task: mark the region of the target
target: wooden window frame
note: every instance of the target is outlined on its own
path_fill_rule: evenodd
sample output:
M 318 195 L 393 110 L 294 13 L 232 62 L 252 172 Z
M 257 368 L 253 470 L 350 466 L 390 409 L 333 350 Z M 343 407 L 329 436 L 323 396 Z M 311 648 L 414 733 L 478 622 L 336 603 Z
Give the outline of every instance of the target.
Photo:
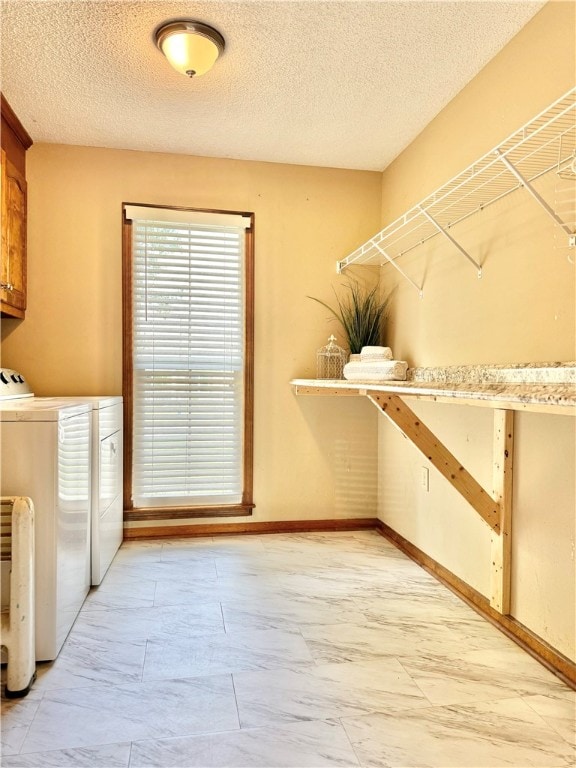
M 122 316 L 123 348 L 124 446 L 124 480 L 123 484 L 124 512 L 126 521 L 168 520 L 202 518 L 250 516 L 255 505 L 253 499 L 253 441 L 254 419 L 254 213 L 233 211 L 123 202 L 122 207 Z M 129 205 L 177 211 L 238 215 L 250 218 L 250 227 L 245 230 L 245 262 L 244 267 L 245 295 L 244 310 L 245 314 L 244 335 L 244 409 L 243 432 L 243 486 L 242 499 L 239 504 L 135 508 L 132 501 L 133 429 L 133 284 L 132 221 L 126 218 L 125 209 Z

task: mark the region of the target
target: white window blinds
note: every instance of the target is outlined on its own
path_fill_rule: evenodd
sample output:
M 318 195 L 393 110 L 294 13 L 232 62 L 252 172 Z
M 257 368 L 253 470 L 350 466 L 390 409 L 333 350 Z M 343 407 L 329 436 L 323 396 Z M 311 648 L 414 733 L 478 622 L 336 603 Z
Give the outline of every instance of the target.
M 244 356 L 244 236 L 251 219 L 240 216 L 126 206 L 126 217 L 132 219 L 133 286 L 133 440 L 132 475 L 133 502 L 135 507 L 192 506 L 236 504 L 242 501 L 243 466 Z

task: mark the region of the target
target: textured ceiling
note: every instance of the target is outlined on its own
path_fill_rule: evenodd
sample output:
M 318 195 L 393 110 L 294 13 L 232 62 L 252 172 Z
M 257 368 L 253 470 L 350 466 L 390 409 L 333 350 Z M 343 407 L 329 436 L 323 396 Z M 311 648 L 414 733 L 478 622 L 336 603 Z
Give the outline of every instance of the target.
M 35 141 L 362 169 L 382 170 L 487 63 L 545 3 L 536 0 L 448 2 L 337 1 L 209 2 L 2 0 L 2 91 Z M 213 25 L 226 37 L 226 52 L 209 74 L 192 81 L 172 70 L 152 41 L 153 30 L 164 20 L 187 17 Z

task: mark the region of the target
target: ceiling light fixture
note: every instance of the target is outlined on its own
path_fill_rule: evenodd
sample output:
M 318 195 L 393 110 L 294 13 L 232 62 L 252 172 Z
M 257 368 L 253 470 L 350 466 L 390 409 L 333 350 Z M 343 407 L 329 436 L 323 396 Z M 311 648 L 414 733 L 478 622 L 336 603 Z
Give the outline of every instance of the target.
M 225 41 L 222 35 L 215 29 L 205 24 L 190 20 L 177 20 L 161 24 L 155 32 L 154 36 L 156 44 L 166 57 L 175 70 L 190 77 L 200 76 L 210 70 L 225 48 Z

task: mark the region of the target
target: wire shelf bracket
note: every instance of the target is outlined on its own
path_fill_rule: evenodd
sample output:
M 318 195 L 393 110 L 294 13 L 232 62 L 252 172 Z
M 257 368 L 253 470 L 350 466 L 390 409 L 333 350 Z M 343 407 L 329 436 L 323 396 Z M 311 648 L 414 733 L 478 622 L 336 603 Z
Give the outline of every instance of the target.
M 498 149 L 496 153 L 507 168 L 518 180 L 521 186 L 525 188 L 553 220 L 557 224 L 568 234 L 570 244 L 570 238 L 574 235 L 567 224 L 562 221 L 562 220 L 545 200 L 532 185 Z
M 455 239 L 449 232 L 445 229 L 431 216 L 429 212 L 424 209 L 421 209 L 423 215 L 437 228 L 438 232 L 451 242 L 477 269 L 478 278 L 481 278 L 482 274 L 482 267 L 470 255 Z
M 423 297 L 423 293 L 422 288 L 405 273 L 402 269 L 380 246 L 376 244 L 375 246 L 380 253 L 384 256 L 388 263 L 390 263 L 405 279 L 409 281 L 418 292 L 421 299 Z
M 534 187 L 536 180 L 553 170 L 557 172 L 576 159 L 576 88 L 573 88 L 500 144 L 383 229 L 337 264 L 337 272 L 341 273 L 348 267 L 354 265 L 392 265 L 422 294 L 423 289 L 396 264 L 399 258 L 423 245 L 440 234 L 450 241 L 475 267 L 480 278 L 482 267 L 457 240 L 453 233 L 453 227 L 515 191 L 524 188 L 567 235 L 569 248 L 576 248 L 576 234 Z

